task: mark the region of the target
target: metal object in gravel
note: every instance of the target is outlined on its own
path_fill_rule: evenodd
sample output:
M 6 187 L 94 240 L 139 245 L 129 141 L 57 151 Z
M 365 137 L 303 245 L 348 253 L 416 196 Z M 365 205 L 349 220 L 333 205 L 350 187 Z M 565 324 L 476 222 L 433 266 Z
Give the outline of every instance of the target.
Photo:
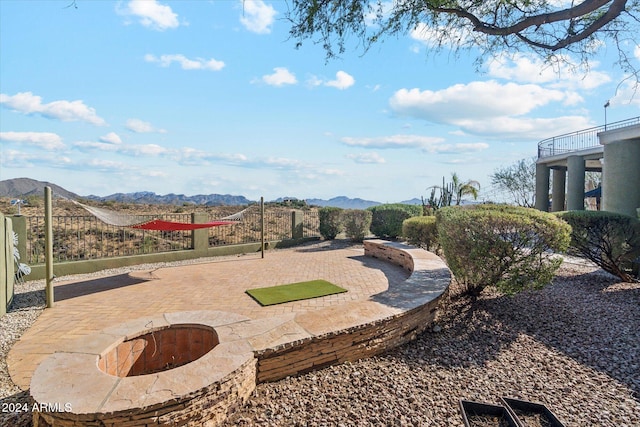
M 520 427 L 510 412 L 503 406 L 460 399 L 460 407 L 461 413 L 465 427 Z
M 501 397 L 501 401 L 516 421 L 520 427 L 526 427 L 531 424 L 526 422 L 526 418 L 532 418 L 539 419 L 539 423 L 543 426 L 554 427 L 564 427 L 564 426 L 546 405 L 513 398 Z

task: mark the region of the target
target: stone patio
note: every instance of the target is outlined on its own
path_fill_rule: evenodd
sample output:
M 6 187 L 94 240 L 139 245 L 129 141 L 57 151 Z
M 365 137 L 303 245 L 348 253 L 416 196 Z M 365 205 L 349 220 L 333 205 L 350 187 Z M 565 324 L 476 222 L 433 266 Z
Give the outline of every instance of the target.
M 227 347 L 249 349 L 237 358 L 233 368 L 244 376 L 256 376 L 254 381 L 233 380 L 228 391 L 239 398 L 241 405 L 258 382 L 273 380 L 338 362 L 365 357 L 406 342 L 426 327 L 433 318 L 438 299 L 447 288 L 450 278 L 449 271 L 439 258 L 425 251 L 393 243 L 369 241 L 369 254 L 386 259 L 367 257 L 362 247 L 331 248 L 331 244 L 320 244 L 266 253 L 265 260 L 254 254 L 217 261 L 83 281 L 61 281 L 55 285 L 56 307 L 46 310 L 13 347 L 7 360 L 13 381 L 24 389 L 31 387 L 37 401 L 60 400 L 76 386 L 70 378 L 66 393 L 64 385 L 51 391 L 61 366 L 87 375 L 93 369 L 116 387 L 123 387 L 143 394 L 141 406 L 147 412 L 144 402 L 150 397 L 140 391 L 149 388 L 133 384 L 155 376 L 158 381 L 191 366 L 199 366 Z M 97 367 L 107 363 L 98 361 L 133 334 L 142 334 L 150 318 L 155 329 L 165 319 L 173 319 L 172 324 L 205 324 L 215 329 L 220 345 L 196 361 L 175 369 L 149 375 L 116 379 Z M 349 291 L 341 294 L 266 307 L 261 307 L 245 293 L 246 289 L 318 279 L 327 280 Z M 84 415 L 97 411 L 100 419 L 122 422 L 121 416 L 130 416 L 129 423 L 143 416 L 114 410 L 109 403 L 112 396 L 123 397 L 111 391 L 95 398 L 87 404 L 87 396 L 80 396 L 71 414 L 61 416 L 71 425 L 82 425 L 86 420 Z M 212 422 L 221 418 L 205 414 Z M 38 378 L 31 381 L 38 364 Z M 252 353 L 256 358 L 252 365 L 249 357 Z M 194 394 L 193 389 L 182 394 Z M 194 415 L 193 408 L 185 412 Z

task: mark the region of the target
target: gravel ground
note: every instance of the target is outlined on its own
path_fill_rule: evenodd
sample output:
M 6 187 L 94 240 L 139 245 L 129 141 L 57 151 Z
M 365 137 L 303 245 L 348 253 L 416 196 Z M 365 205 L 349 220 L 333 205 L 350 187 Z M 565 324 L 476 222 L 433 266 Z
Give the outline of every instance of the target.
M 455 296 L 456 288 L 452 286 L 453 297 L 448 301 L 435 326 L 413 342 L 380 356 L 341 365 L 271 383 L 259 385 L 247 405 L 230 419 L 226 426 L 462 426 L 458 403 L 461 398 L 498 404 L 501 395 L 544 403 L 568 426 L 640 426 L 640 284 L 619 282 L 616 278 L 590 266 L 569 261 L 563 264 L 553 284 L 540 291 L 522 293 L 510 298 L 487 289 L 477 301 Z M 43 281 L 36 281 L 17 286 L 15 300 L 10 312 L 0 320 L 0 426 L 30 426 L 28 413 L 21 416 L 6 409 L 9 404 L 26 403 L 28 396 L 12 383 L 7 373 L 6 355 L 11 346 L 38 316 L 44 305 Z M 105 275 L 123 271 L 112 270 L 100 274 Z M 149 269 L 149 265 L 126 269 Z

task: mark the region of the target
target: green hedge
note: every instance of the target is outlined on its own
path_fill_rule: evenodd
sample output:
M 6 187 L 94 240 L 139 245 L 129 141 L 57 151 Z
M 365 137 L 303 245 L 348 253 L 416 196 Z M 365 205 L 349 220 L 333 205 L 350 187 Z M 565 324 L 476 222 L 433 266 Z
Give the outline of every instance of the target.
M 323 238 L 329 240 L 333 240 L 344 229 L 341 221 L 341 214 L 343 210 L 341 208 L 333 207 L 323 207 L 319 209 L 319 231 Z
M 362 242 L 366 236 L 370 233 L 370 228 L 372 220 L 372 212 L 365 210 L 349 209 L 343 211 L 341 216 L 342 224 L 343 224 L 346 236 L 352 240 L 358 242 Z
M 570 248 L 571 252 L 590 260 L 606 271 L 619 277 L 625 281 L 635 281 L 631 273 L 633 260 L 640 255 L 640 221 L 630 216 L 604 211 L 567 211 L 554 213 L 570 224 L 572 228 Z
M 420 216 L 409 218 L 403 221 L 402 231 L 402 235 L 408 242 L 410 244 L 427 249 L 427 250 L 436 248 L 438 245 L 436 221 L 436 216 Z
M 385 204 L 367 208 L 372 214 L 371 232 L 379 237 L 383 237 L 396 238 L 402 235 L 402 224 L 405 219 L 416 216 L 422 215 L 422 207 L 417 205 L 397 204 Z
M 551 214 L 528 208 L 503 205 L 476 205 L 463 207 L 459 206 L 442 208 L 436 213 L 439 238 L 447 263 L 460 284 L 466 287 L 466 292 L 473 295 L 478 295 L 484 287 L 493 285 L 509 295 L 525 289 L 538 289 L 550 282 L 556 270 L 562 262 L 560 258 L 553 256 L 553 252 L 565 251 L 569 245 L 571 228 L 568 224 Z

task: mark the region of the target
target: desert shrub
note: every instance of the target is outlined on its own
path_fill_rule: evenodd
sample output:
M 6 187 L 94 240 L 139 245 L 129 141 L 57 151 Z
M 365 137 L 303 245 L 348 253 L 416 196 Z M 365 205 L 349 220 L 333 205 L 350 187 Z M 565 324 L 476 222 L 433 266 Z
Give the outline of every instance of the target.
M 572 228 L 570 248 L 570 252 L 589 259 L 604 270 L 619 277 L 625 281 L 634 281 L 630 273 L 633 260 L 640 255 L 640 221 L 633 217 L 606 211 L 568 211 L 555 213 L 561 218 L 570 224 Z
M 438 237 L 448 264 L 458 282 L 466 287 L 466 293 L 477 296 L 484 287 L 494 285 L 504 293 L 511 294 L 527 289 L 538 289 L 549 283 L 562 261 L 553 252 L 565 251 L 569 245 L 571 228 L 568 224 L 551 214 L 533 209 L 504 205 L 478 205 L 472 206 L 442 208 L 436 212 Z
M 395 238 L 402 235 L 402 224 L 405 219 L 416 216 L 422 215 L 422 207 L 417 205 L 397 204 L 386 204 L 367 208 L 372 214 L 371 232 L 379 237 L 384 237 Z
M 438 246 L 436 222 L 436 216 L 419 216 L 409 218 L 403 221 L 402 232 L 402 236 L 411 244 L 427 249 L 427 250 L 435 248 Z
M 341 220 L 341 215 L 342 209 L 335 207 L 323 207 L 318 210 L 319 216 L 319 230 L 322 237 L 328 240 L 333 240 L 344 229 Z
M 362 242 L 365 237 L 370 233 L 370 228 L 372 220 L 372 212 L 365 210 L 349 209 L 342 212 L 342 223 L 343 223 L 346 236 L 352 240 L 358 242 Z

